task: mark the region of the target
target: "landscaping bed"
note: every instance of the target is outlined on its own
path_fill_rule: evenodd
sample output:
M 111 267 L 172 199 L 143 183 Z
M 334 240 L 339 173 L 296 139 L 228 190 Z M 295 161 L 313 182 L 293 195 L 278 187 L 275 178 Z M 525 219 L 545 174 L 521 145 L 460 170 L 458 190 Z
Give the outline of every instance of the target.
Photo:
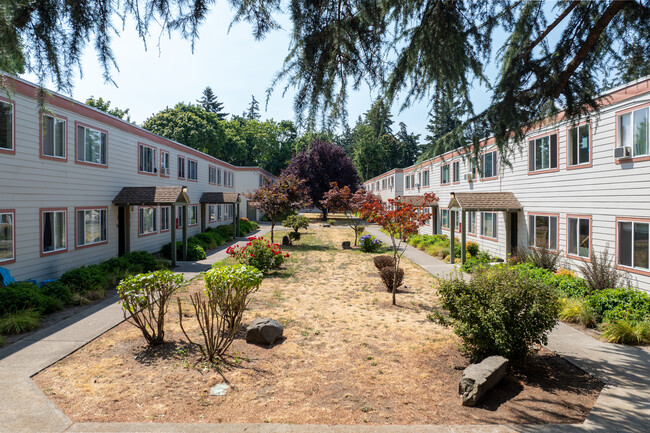
M 458 351 L 459 339 L 449 330 L 426 319 L 438 305 L 434 277 L 406 259 L 402 262 L 405 286 L 397 295 L 397 306 L 391 306 L 391 297 L 382 284 L 372 260 L 375 255 L 340 248 L 342 241 L 350 240 L 353 231 L 311 227 L 293 247 L 284 247 L 291 255 L 282 268 L 265 276 L 260 290 L 254 294 L 242 322 L 246 324 L 259 317 L 272 317 L 283 323 L 285 340 L 271 348 L 246 344 L 241 333 L 230 348 L 227 360 L 216 369 L 199 361 L 199 352 L 188 344 L 179 327 L 176 302 L 169 308 L 164 344 L 153 349 L 147 346 L 138 329 L 125 322 L 33 377 L 34 381 L 72 420 L 80 422 L 260 422 L 311 424 L 465 424 L 522 423 L 575 423 L 583 421 L 596 400 L 602 384 L 560 358 L 544 350 L 510 371 L 505 380 L 487 395 L 483 403 L 475 408 L 462 407 L 457 393 L 459 378 L 470 361 Z M 185 326 L 189 334 L 197 335 L 188 302 L 189 294 L 204 290 L 201 278 L 194 280 L 182 294 Z M 231 384 L 226 396 L 208 396 L 209 387 L 225 382 Z

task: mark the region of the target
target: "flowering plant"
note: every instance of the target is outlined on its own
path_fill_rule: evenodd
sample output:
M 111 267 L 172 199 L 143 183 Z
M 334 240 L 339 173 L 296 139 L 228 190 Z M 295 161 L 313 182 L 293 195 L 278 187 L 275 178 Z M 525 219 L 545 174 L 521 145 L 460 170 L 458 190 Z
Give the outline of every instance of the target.
M 276 243 L 272 243 L 264 238 L 251 236 L 246 244 L 242 246 L 236 245 L 229 247 L 226 251 L 227 254 L 242 264 L 252 266 L 263 272 L 280 267 L 284 261 L 284 259 L 289 257 L 288 253 L 283 254 L 280 245 Z
M 368 234 L 363 236 L 359 239 L 359 243 L 361 251 L 365 252 L 372 253 L 378 252 L 382 245 L 381 241 Z

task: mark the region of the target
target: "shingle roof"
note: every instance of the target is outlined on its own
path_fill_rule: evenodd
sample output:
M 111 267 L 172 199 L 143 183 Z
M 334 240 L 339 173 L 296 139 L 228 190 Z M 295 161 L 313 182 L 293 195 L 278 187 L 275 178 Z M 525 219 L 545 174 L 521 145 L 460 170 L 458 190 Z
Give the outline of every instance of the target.
M 438 200 L 432 200 L 424 201 L 424 195 L 415 196 L 411 195 L 409 196 L 400 196 L 400 201 L 417 206 L 429 206 L 438 207 Z
M 200 203 L 236 203 L 240 201 L 240 194 L 238 193 L 211 192 L 206 192 L 201 195 Z
M 154 187 L 123 187 L 113 201 L 114 205 L 169 205 L 175 203 L 189 203 L 189 199 L 182 186 L 156 186 Z
M 512 192 L 459 192 L 452 195 L 452 198 L 449 204 L 448 208 L 459 208 L 472 211 L 497 211 L 518 210 L 523 208 L 515 196 Z

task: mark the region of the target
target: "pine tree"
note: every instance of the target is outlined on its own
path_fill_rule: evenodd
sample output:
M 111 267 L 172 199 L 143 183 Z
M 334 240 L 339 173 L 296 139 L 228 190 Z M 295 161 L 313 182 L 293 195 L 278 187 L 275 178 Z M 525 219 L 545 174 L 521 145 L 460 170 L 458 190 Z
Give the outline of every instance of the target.
M 460 117 L 464 112 L 459 101 L 447 92 L 437 87 L 434 94 L 433 107 L 429 115 L 429 121 L 425 129 L 430 133 L 425 138 L 425 144 L 426 148 L 425 153 L 427 157 L 437 156 L 450 150 L 458 148 L 463 145 L 463 141 L 455 133 L 457 129 L 462 123 Z
M 216 96 L 212 91 L 211 87 L 207 86 L 202 92 L 202 96 L 199 100 L 195 101 L 200 104 L 206 111 L 211 112 L 216 114 L 220 120 L 224 120 L 229 113 L 223 113 L 223 103 L 219 102 Z
M 617 84 L 622 84 L 636 80 L 650 75 L 650 45 L 646 42 L 644 43 L 639 37 L 635 37 L 631 43 L 624 44 L 622 58 L 617 67 L 618 75 L 619 79 Z
M 247 119 L 248 120 L 259 120 L 261 117 L 259 110 L 259 104 L 254 95 L 251 95 L 252 99 L 247 111 L 243 112 L 243 117 Z
M 421 151 L 419 141 L 420 134 L 413 134 L 408 132 L 406 124 L 400 121 L 399 125 L 400 129 L 396 136 L 399 148 L 399 160 L 396 167 L 407 167 L 412 165 L 416 162 Z

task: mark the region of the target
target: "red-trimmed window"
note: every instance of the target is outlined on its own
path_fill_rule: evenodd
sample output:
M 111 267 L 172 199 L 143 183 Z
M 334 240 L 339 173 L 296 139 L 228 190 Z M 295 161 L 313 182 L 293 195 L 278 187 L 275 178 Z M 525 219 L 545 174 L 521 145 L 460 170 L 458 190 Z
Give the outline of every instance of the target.
M 100 165 L 107 166 L 107 132 L 102 130 L 96 129 L 89 126 L 77 123 L 76 134 L 76 161 L 87 164 Z
M 530 247 L 545 248 L 549 250 L 557 251 L 558 247 L 558 219 L 557 215 L 529 214 L 528 219 L 528 242 Z
M 67 250 L 67 210 L 63 209 L 45 209 L 41 211 L 41 236 L 42 254 L 45 255 L 68 251 Z
M 586 122 L 585 124 L 570 128 L 567 131 L 567 163 L 568 167 L 572 167 L 587 166 L 591 165 L 591 143 L 590 124 Z
M 157 171 L 155 161 L 156 163 L 156 148 L 139 142 L 138 161 L 138 172 L 145 174 L 155 174 Z
M 156 207 L 139 207 L 139 235 L 143 236 L 152 234 L 157 233 L 156 216 Z
M 217 170 L 217 184 L 220 185 L 221 185 L 222 181 L 222 171 L 219 167 Z
M 459 183 L 460 181 L 460 161 L 456 161 L 452 163 L 452 182 L 455 183 Z
M 426 170 L 422 172 L 422 186 L 424 187 L 428 187 L 430 183 L 429 176 L 429 170 Z
M 497 212 L 481 212 L 481 237 L 493 239 L 497 239 Z
M 0 210 L 0 263 L 6 263 L 15 261 L 15 212 L 12 210 Z
M 528 145 L 528 169 L 529 173 L 545 172 L 558 170 L 558 137 L 557 133 L 552 133 L 529 140 Z
M 76 209 L 76 244 L 78 247 L 83 246 L 88 246 L 107 242 L 107 208 L 97 208 L 95 209 Z
M 222 206 L 220 203 L 218 206 L 217 204 L 217 220 L 220 221 L 223 219 L 223 215 Z
M 198 224 L 198 205 L 190 205 L 188 208 L 188 226 L 194 226 Z
M 171 209 L 169 206 L 165 206 L 160 208 L 161 212 L 161 216 L 160 229 L 161 232 L 169 231 L 170 229 L 170 223 Z
M 567 256 L 583 259 L 590 259 L 591 241 L 591 217 L 583 216 L 567 216 Z
M 449 164 L 445 164 L 441 166 L 441 174 L 440 183 L 441 185 L 445 185 L 450 183 L 450 166 Z
M 482 180 L 486 180 L 495 179 L 498 177 L 497 164 L 497 151 L 495 150 L 484 153 L 481 157 L 482 171 Z
M 188 180 L 198 181 L 198 162 L 194 160 L 190 159 L 188 159 Z
M 217 182 L 217 171 L 216 167 L 212 166 L 208 166 L 208 183 L 211 184 L 216 184 Z
M 14 103 L 2 98 L 0 100 L 0 152 L 15 153 L 15 133 L 14 110 Z
M 180 156 L 179 155 L 177 164 L 178 166 L 178 178 L 180 179 L 184 179 L 185 177 L 185 157 Z
M 467 233 L 469 234 L 476 235 L 477 233 L 477 228 L 476 211 L 470 211 L 466 213 L 467 223 Z
M 650 220 L 632 220 L 617 219 L 617 265 L 634 270 L 639 270 L 647 272 L 650 270 L 650 249 L 649 245 L 650 237 Z
M 449 210 L 447 209 L 441 209 L 441 227 L 444 229 L 449 229 L 450 225 L 449 216 Z
M 214 204 L 210 204 L 207 206 L 208 212 L 208 222 L 211 223 L 216 222 L 217 220 L 216 205 Z
M 160 155 L 160 175 L 164 177 L 169 177 L 170 175 L 170 155 L 168 151 L 165 151 L 161 150 Z
M 41 155 L 48 159 L 63 160 L 67 160 L 67 120 L 63 117 L 58 117 L 48 114 L 43 114 L 42 119 L 41 150 Z
M 650 153 L 648 125 L 649 115 L 649 108 L 646 107 L 618 115 L 617 120 L 617 124 L 618 130 L 617 143 L 619 147 L 625 146 L 630 148 L 632 157 L 646 156 Z

